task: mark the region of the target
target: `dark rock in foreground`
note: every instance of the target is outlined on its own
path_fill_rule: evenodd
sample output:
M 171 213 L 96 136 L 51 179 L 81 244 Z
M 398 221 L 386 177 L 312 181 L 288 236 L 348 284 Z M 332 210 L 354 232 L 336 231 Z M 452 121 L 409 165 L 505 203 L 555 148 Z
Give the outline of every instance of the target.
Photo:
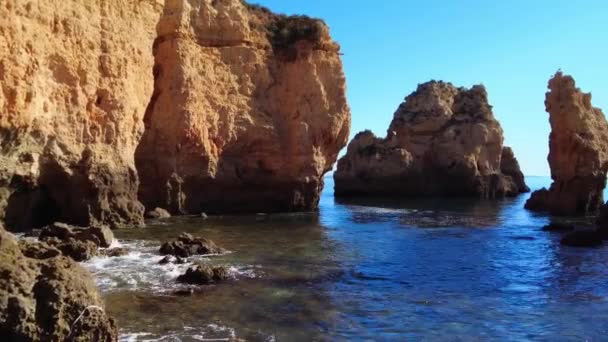
M 36 245 L 36 242 L 17 243 L 13 236 L 5 231 L 0 224 L 0 273 L 2 277 L 0 281 L 0 335 L 3 341 L 117 341 L 117 329 L 113 319 L 106 315 L 103 309 L 103 302 L 99 296 L 89 273 L 71 259 L 59 255 L 57 250 L 47 244 Z
M 545 225 L 542 229 L 543 231 L 554 232 L 562 232 L 573 231 L 575 228 L 574 224 L 556 222 L 552 222 L 547 225 Z
M 160 248 L 160 255 L 172 255 L 178 257 L 186 258 L 195 255 L 220 254 L 224 253 L 226 250 L 216 245 L 213 241 L 203 238 L 195 238 L 191 235 L 183 232 L 176 241 L 168 242 L 163 243 Z
M 159 261 L 160 266 L 161 265 L 165 265 L 170 263 L 179 264 L 184 264 L 188 261 L 187 260 L 178 256 L 174 257 L 174 256 L 167 255 Z
M 185 274 L 181 275 L 176 280 L 181 283 L 200 285 L 205 285 L 212 284 L 226 280 L 229 278 L 228 270 L 224 267 L 212 267 L 208 265 L 197 265 L 199 266 L 192 267 L 187 270 Z
M 586 229 L 588 230 L 577 230 L 572 232 L 565 235 L 560 242 L 563 245 L 575 247 L 593 247 L 601 245 L 603 240 L 601 234 L 597 230 Z

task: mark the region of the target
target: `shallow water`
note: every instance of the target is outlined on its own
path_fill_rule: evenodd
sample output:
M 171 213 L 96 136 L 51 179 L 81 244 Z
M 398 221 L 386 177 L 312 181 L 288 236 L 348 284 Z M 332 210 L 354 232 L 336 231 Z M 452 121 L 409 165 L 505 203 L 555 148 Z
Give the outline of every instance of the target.
M 585 249 L 564 247 L 559 244 L 560 235 L 539 230 L 550 220 L 546 215 L 530 213 L 522 208 L 528 194 L 502 201 L 440 200 L 399 201 L 380 199 L 361 201 L 334 201 L 332 178 L 327 178 L 318 213 L 261 216 L 197 218 L 193 217 L 175 218 L 163 223 L 152 223 L 145 229 L 116 231 L 119 242 L 133 251 L 127 256 L 115 259 L 97 258 L 87 263 L 103 293 L 108 310 L 118 321 L 123 341 L 186 341 L 243 339 L 256 341 L 361 340 L 515 340 L 553 341 L 557 340 L 604 340 L 607 332 L 608 306 L 607 263 L 608 247 Z M 156 253 L 161 241 L 172 239 L 183 231 L 206 237 L 231 251 L 223 255 L 198 258 L 214 265 L 229 265 L 232 279 L 225 284 L 200 288 L 190 297 L 172 295 L 179 287 L 174 280 L 188 265 L 157 266 L 161 257 Z M 550 184 L 548 178 L 528 177 L 527 182 L 533 189 Z

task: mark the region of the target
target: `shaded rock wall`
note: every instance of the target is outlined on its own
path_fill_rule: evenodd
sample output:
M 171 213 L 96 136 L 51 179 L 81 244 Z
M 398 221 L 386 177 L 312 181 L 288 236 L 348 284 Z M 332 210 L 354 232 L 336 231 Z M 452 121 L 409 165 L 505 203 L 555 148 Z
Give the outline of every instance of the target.
M 470 89 L 458 88 L 449 83 L 433 81 L 419 85 L 417 90 L 406 98 L 396 111 L 385 138 L 377 138 L 369 131 L 361 132 L 349 143 L 347 154 L 339 160 L 337 170 L 334 175 L 336 196 L 365 195 L 436 196 L 471 196 L 485 198 L 512 196 L 528 191 L 518 164 L 510 148 L 503 147 L 503 133 L 499 123 L 494 117 L 484 86 L 475 86 Z
M 544 189 L 534 192 L 526 204 L 526 208 L 531 210 L 548 211 L 555 215 L 574 215 L 592 213 L 597 213 L 603 202 L 603 190 L 606 185 L 606 174 L 608 170 L 608 124 L 604 115 L 601 110 L 592 106 L 591 101 L 591 94 L 582 92 L 576 85 L 572 77 L 559 72 L 549 81 L 545 104 L 551 126 L 551 132 L 549 138 L 549 153 L 548 160 L 551 170 L 551 175 L 553 182 L 549 189 Z
M 162 207 L 174 213 L 260 212 L 310 210 L 316 209 L 323 183 L 322 177 L 331 167 L 349 137 L 350 115 L 345 96 L 345 80 L 339 55 L 339 46 L 331 40 L 327 26 L 321 21 L 304 17 L 288 17 L 275 15 L 262 8 L 228 0 L 192 2 L 174 0 L 168 1 L 158 28 L 158 35 L 154 47 L 155 64 L 154 68 L 155 90 L 144 120 L 147 129 L 135 156 L 141 180 L 140 198 L 147 208 Z

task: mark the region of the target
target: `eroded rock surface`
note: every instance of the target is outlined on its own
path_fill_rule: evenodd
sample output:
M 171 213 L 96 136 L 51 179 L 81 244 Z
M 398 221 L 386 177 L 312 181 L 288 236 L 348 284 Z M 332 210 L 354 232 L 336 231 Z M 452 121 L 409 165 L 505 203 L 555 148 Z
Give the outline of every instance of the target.
M 180 258 L 185 258 L 196 255 L 221 254 L 227 252 L 224 248 L 217 246 L 213 241 L 203 238 L 195 238 L 191 235 L 186 233 L 182 233 L 177 240 L 163 243 L 161 246 L 159 251 L 161 255 L 171 255 Z
M 68 258 L 61 256 L 53 248 L 43 244 L 37 247 L 34 242 L 19 245 L 12 235 L 8 233 L 0 225 L 0 298 L 0 336 L 7 341 L 117 341 L 117 329 L 113 319 L 105 314 L 102 301 L 96 290 L 90 275 L 85 269 Z
M 155 90 L 144 119 L 146 130 L 136 156 L 141 181 L 140 198 L 147 208 L 163 207 L 174 213 L 259 212 L 309 210 L 316 209 L 323 184 L 322 177 L 332 166 L 340 149 L 345 145 L 349 134 L 350 115 L 345 96 L 345 80 L 339 55 L 339 46 L 330 39 L 328 27 L 321 21 L 308 18 L 279 16 L 257 6 L 251 6 L 237 0 L 174 1 L 168 1 L 159 25 L 154 49 L 155 63 Z
M 525 184 L 518 164 L 511 149 L 503 146 L 503 132 L 489 105 L 485 88 L 479 85 L 468 89 L 454 87 L 451 83 L 431 81 L 420 85 L 416 91 L 407 97 L 397 110 L 385 138 L 379 138 L 369 131 L 360 132 L 349 144 L 347 154 L 339 160 L 337 170 L 334 175 L 336 196 L 365 195 L 434 196 L 444 195 L 490 198 L 516 195 L 529 190 Z
M 143 223 L 143 207 L 137 200 L 138 179 L 134 159 L 135 150 L 143 131 L 143 115 L 153 93 L 153 42 L 156 36 L 155 28 L 162 11 L 162 1 L 145 0 L 71 1 L 59 0 L 37 1 L 3 0 L 0 6 L 0 134 L 0 220 L 6 219 L 7 229 L 20 230 L 57 221 L 86 226 L 93 224 L 138 225 Z
M 553 183 L 549 189 L 544 188 L 533 193 L 531 197 L 526 204 L 526 208 L 531 210 L 548 211 L 555 215 L 574 215 L 590 213 L 597 213 L 603 202 L 603 190 L 606 185 L 606 176 L 608 169 L 608 124 L 604 115 L 601 110 L 592 106 L 590 93 L 583 93 L 576 85 L 572 77 L 559 72 L 549 81 L 545 104 L 551 126 L 551 133 L 549 137 L 549 152 L 548 161 L 550 166 Z
M 212 267 L 212 266 L 203 264 L 198 266 L 190 267 L 184 274 L 180 275 L 177 279 L 178 282 L 182 283 L 200 285 L 207 285 L 216 283 L 227 280 L 229 277 L 228 270 L 224 267 L 221 266 L 217 267 Z
M 325 172 L 330 169 L 349 134 L 350 116 L 345 96 L 345 82 L 338 45 L 331 40 L 326 24 L 309 18 L 280 16 L 238 0 L 181 0 L 35 1 L 5 0 L 0 7 L 0 191 L 0 217 L 10 230 L 24 230 L 57 221 L 84 226 L 103 224 L 115 226 L 143 225 L 144 208 L 138 200 L 139 176 L 134 163 L 138 144 L 137 160 L 143 181 L 140 194 L 148 209 L 168 208 L 172 213 L 286 211 L 315 209 Z

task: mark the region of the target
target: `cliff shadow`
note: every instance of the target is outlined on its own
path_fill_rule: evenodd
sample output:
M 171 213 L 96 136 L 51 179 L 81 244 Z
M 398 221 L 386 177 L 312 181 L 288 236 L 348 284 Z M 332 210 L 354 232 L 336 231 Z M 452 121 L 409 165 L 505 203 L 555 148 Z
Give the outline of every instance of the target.
M 54 222 L 58 217 L 59 207 L 53 200 L 47 187 L 43 185 L 35 188 L 22 188 L 15 191 L 9 196 L 5 212 L 5 223 L 8 230 L 15 232 L 21 232 L 42 227 Z

